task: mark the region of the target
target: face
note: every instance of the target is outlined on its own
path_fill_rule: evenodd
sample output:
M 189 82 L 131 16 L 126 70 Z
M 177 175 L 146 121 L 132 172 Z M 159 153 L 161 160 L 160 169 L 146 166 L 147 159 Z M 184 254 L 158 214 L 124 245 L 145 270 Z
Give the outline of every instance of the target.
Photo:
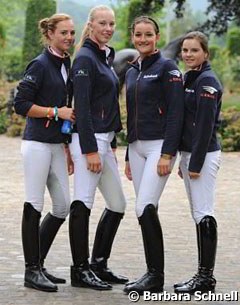
M 160 35 L 155 33 L 155 29 L 153 24 L 149 23 L 142 22 L 135 25 L 134 33 L 132 33 L 132 44 L 133 42 L 135 48 L 139 51 L 141 59 L 142 58 L 143 58 L 150 55 L 154 53 L 156 49 L 156 44 L 160 37 Z
M 197 69 L 208 57 L 208 53 L 204 51 L 200 43 L 197 39 L 193 38 L 194 39 L 185 39 L 182 45 L 182 49 L 181 52 L 182 58 L 188 70 L 189 69 Z
M 90 38 L 94 41 L 99 44 L 100 48 L 103 48 L 109 41 L 112 37 L 115 29 L 115 17 L 112 11 L 110 10 L 99 10 L 95 12 L 93 20 L 89 22 L 90 32 Z
M 50 41 L 50 46 L 54 49 L 60 54 L 62 54 L 66 51 L 73 45 L 75 36 L 74 25 L 72 20 L 65 20 L 58 23 L 57 22 L 56 28 L 54 31 L 48 30 L 48 34 Z

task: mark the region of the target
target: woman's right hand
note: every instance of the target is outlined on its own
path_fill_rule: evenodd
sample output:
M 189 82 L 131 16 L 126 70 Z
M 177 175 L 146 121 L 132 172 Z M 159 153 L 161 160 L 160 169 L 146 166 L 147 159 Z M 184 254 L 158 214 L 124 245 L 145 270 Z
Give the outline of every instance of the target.
M 63 119 L 64 120 L 68 120 L 72 122 L 73 124 L 75 121 L 75 113 L 73 108 L 69 108 L 65 106 L 64 107 L 58 108 L 58 114 L 59 118 Z
M 100 157 L 98 153 L 96 152 L 97 153 L 86 154 L 87 162 L 87 169 L 91 171 L 92 172 L 97 174 L 101 172 L 102 168 Z
M 128 180 L 132 181 L 132 177 L 131 170 L 130 166 L 129 161 L 126 161 L 125 166 L 125 174 L 128 179 Z

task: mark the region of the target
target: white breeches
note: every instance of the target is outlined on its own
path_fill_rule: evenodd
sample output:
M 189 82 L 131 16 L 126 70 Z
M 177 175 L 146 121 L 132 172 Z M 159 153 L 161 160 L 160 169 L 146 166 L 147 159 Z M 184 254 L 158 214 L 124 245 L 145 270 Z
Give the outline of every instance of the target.
M 92 172 L 87 169 L 87 163 L 86 156 L 82 154 L 79 142 L 79 137 L 77 133 L 72 134 L 72 142 L 70 145 L 71 154 L 74 162 L 74 193 L 73 200 L 78 200 L 83 202 L 90 210 L 93 206 L 97 186 L 99 188 L 106 202 L 106 207 L 110 210 L 115 212 L 124 213 L 126 206 L 126 202 L 124 194 L 116 160 L 110 144 L 114 134 L 109 133 L 109 139 L 101 139 L 97 138 L 98 152 L 99 153 L 102 165 L 102 171 L 98 174 Z
M 137 217 L 141 216 L 143 212 L 145 207 L 149 204 L 153 204 L 157 208 L 160 197 L 163 191 L 169 175 L 165 176 L 159 176 L 157 172 L 157 166 L 161 153 L 162 146 L 163 144 L 163 140 L 137 140 L 129 145 L 129 159 L 132 177 L 135 191 L 136 195 L 136 211 Z M 173 168 L 175 161 L 176 157 L 171 160 L 171 165 Z
M 44 203 L 44 196 L 46 185 L 48 189 L 52 200 L 52 215 L 59 218 L 65 218 L 69 212 L 70 202 L 69 183 L 67 167 L 63 144 L 54 144 L 32 141 L 22 140 L 21 151 L 23 158 L 25 189 L 25 201 L 31 203 L 32 205 L 37 211 L 42 212 Z
M 188 169 L 191 153 L 187 152 L 181 152 L 180 167 L 183 175 L 185 187 L 190 205 L 192 217 L 197 224 L 200 222 L 203 217 L 207 215 L 214 216 L 214 206 L 215 194 L 216 178 L 218 170 L 220 165 L 221 159 L 221 150 L 218 151 L 210 152 L 206 154 L 205 160 L 202 168 L 200 173 L 200 177 L 196 179 L 189 179 Z

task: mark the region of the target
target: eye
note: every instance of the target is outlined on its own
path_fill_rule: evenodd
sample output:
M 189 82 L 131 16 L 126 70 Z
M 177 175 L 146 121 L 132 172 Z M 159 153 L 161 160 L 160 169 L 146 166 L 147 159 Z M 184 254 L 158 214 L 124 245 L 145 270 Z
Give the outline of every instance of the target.
M 75 35 L 75 30 L 74 30 L 70 32 L 72 36 Z
M 153 37 L 155 35 L 152 33 L 146 33 L 146 36 L 149 37 Z

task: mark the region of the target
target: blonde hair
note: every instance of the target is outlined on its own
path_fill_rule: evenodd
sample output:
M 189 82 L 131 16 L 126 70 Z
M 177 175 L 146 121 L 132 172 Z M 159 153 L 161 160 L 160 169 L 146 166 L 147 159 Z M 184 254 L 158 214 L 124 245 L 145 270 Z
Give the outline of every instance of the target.
M 114 11 L 108 6 L 104 5 L 100 5 L 93 7 L 90 11 L 88 17 L 88 19 L 82 31 L 79 43 L 76 46 L 75 51 L 78 51 L 82 46 L 84 42 L 90 35 L 90 31 L 89 22 L 91 22 L 94 20 L 95 16 L 95 15 L 98 11 L 102 11 L 107 10 L 113 12 L 114 15 Z
M 49 42 L 48 30 L 50 30 L 53 32 L 54 32 L 56 28 L 58 23 L 62 21 L 68 20 L 72 20 L 72 19 L 69 15 L 65 14 L 55 14 L 48 18 L 45 18 L 39 21 L 38 26 L 39 30 L 41 34 L 41 40 L 44 45 L 48 44 Z

